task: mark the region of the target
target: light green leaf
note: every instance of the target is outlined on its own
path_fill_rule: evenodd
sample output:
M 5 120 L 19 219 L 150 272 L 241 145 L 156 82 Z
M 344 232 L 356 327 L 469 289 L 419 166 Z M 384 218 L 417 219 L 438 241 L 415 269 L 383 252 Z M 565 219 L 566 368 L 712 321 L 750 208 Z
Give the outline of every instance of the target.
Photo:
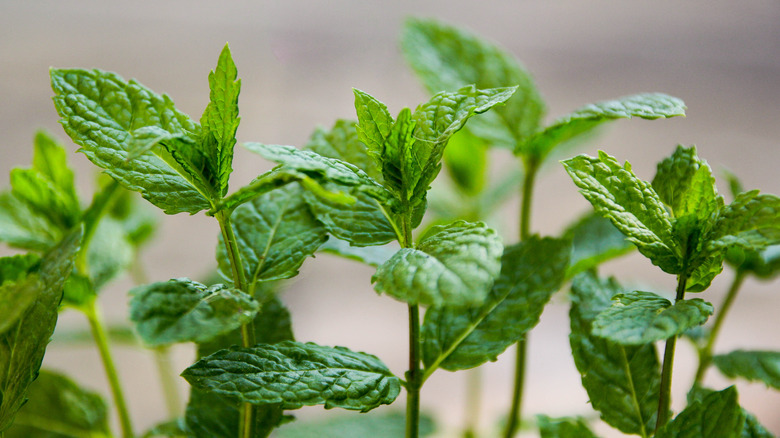
M 353 352 L 342 347 L 325 347 L 310 343 L 286 341 L 274 345 L 260 344 L 250 348 L 233 348 L 219 351 L 199 361 L 181 374 L 194 387 L 237 398 L 242 401 L 256 404 L 281 403 L 284 409 L 296 409 L 306 405 L 324 404 L 326 408 L 337 407 L 365 412 L 384 404 L 392 403 L 400 392 L 400 382 L 379 359 L 370 354 Z
M 635 248 L 615 226 L 607 219 L 596 213 L 589 213 L 580 218 L 577 222 L 568 227 L 563 236 L 572 242 L 570 262 L 566 277 L 571 278 L 582 272 L 595 268 L 602 263 L 625 254 Z
M 385 293 L 396 299 L 410 304 L 464 306 L 482 304 L 500 270 L 500 256 L 503 248 L 500 237 L 483 223 L 469 223 L 462 220 L 448 225 L 434 227 L 416 249 L 402 248 L 393 257 L 378 268 L 376 274 L 371 278 L 377 293 Z
M 45 251 L 55 245 L 62 237 L 62 229 L 48 218 L 34 210 L 24 201 L 9 192 L 1 192 L 0 197 L 0 241 L 4 242 L 13 247 L 26 250 Z
M 354 103 L 359 123 L 355 126 L 359 141 L 365 145 L 367 154 L 373 159 L 379 169 L 381 169 L 384 176 L 383 163 L 383 159 L 385 147 L 385 142 L 396 123 L 384 104 L 363 91 L 352 88 L 355 99 Z
M 0 335 L 13 326 L 37 298 L 38 276 L 28 274 L 39 261 L 39 257 L 33 254 L 27 254 L 0 258 Z
M 156 94 L 134 80 L 128 81 L 113 73 L 96 70 L 69 70 L 51 69 L 52 87 L 55 93 L 54 102 L 66 132 L 92 162 L 104 170 L 128 189 L 141 192 L 144 197 L 169 214 L 184 212 L 193 213 L 210 207 L 210 201 L 216 197 L 193 161 L 198 155 L 194 140 L 199 137 L 200 127 L 185 114 L 177 110 L 168 96 Z
M 261 306 L 248 294 L 220 284 L 209 287 L 185 278 L 181 278 L 137 287 L 131 291 L 130 318 L 135 324 L 141 339 L 150 347 L 182 342 L 203 342 L 235 329 L 253 320 Z
M 666 339 L 680 334 L 690 328 L 704 324 L 714 310 L 711 304 L 700 299 L 679 300 L 673 306 L 671 302 L 651 292 L 634 291 L 618 294 L 612 297 L 612 305 L 597 316 L 593 322 L 592 334 L 622 345 L 640 345 Z
M 780 244 L 778 245 L 772 245 L 760 252 L 748 250 L 738 247 L 729 248 L 726 254 L 726 260 L 738 269 L 748 272 L 763 280 L 767 280 L 775 278 L 780 271 Z
M 597 438 L 597 436 L 591 431 L 583 418 L 579 417 L 574 417 L 552 418 L 545 415 L 537 415 L 537 422 L 539 426 L 541 438 Z
M 330 415 L 325 419 L 310 421 L 299 421 L 279 429 L 275 434 L 274 438 L 363 438 L 367 437 L 378 438 L 396 438 L 404 436 L 405 430 L 405 415 L 400 412 L 385 412 L 381 413 L 338 415 Z M 435 431 L 435 426 L 432 418 L 424 414 L 420 416 L 419 429 L 419 437 L 431 436 Z
M 488 145 L 466 130 L 462 130 L 451 137 L 444 154 L 445 166 L 455 186 L 461 192 L 473 196 L 479 195 L 485 187 L 487 182 L 488 158 Z
M 752 351 L 738 350 L 727 354 L 713 356 L 714 363 L 722 373 L 731 378 L 741 377 L 751 381 L 760 381 L 776 389 L 780 389 L 780 352 L 766 351 Z
M 8 428 L 13 421 L 14 417 L 25 401 L 28 388 L 37 376 L 47 345 L 56 325 L 59 305 L 62 298 L 62 292 L 65 281 L 73 269 L 73 260 L 79 247 L 82 231 L 80 230 L 69 235 L 58 245 L 46 254 L 41 261 L 39 267 L 28 274 L 39 278 L 31 293 L 35 293 L 36 299 L 17 320 L 15 324 L 0 335 L 0 370 L 4 370 L 0 375 L 0 433 Z
M 469 124 L 468 130 L 489 143 L 513 149 L 517 143 L 537 130 L 544 115 L 545 107 L 531 76 L 513 57 L 497 46 L 463 30 L 431 20 L 411 19 L 405 23 L 402 38 L 402 49 L 407 60 L 431 93 L 437 93 L 443 90 L 454 90 L 466 85 L 473 84 L 480 88 L 519 86 L 517 92 L 505 105 L 476 119 Z
M 381 182 L 382 178 L 380 170 L 375 160 L 369 155 L 367 147 L 359 138 L 357 128 L 357 122 L 353 120 L 338 119 L 329 131 L 318 127 L 311 136 L 305 148 L 325 157 L 338 159 L 353 164 L 377 182 Z
M 343 240 L 337 239 L 328 239 L 319 249 L 319 251 L 329 253 L 360 262 L 371 266 L 378 267 L 387 261 L 397 252 L 399 248 L 397 244 L 391 244 L 379 246 L 363 247 L 356 247 Z
M 646 438 L 654 430 L 660 387 L 660 365 L 654 345 L 624 346 L 591 334 L 593 320 L 605 309 L 609 307 L 611 297 L 624 291 L 613 279 L 602 280 L 587 272 L 574 278 L 572 285 L 572 306 L 570 311 L 571 333 L 569 337 L 574 361 L 591 404 L 605 422 L 627 434 L 637 434 Z
M 111 280 L 124 271 L 133 263 L 135 255 L 135 248 L 129 240 L 124 227 L 122 223 L 110 217 L 103 217 L 98 224 L 94 236 L 88 249 L 87 257 L 89 268 L 89 275 L 95 289 L 99 290 Z
M 648 93 L 622 97 L 618 99 L 589 104 L 577 110 L 558 119 L 542 130 L 538 131 L 517 146 L 514 153 L 535 156 L 541 161 L 552 150 L 557 146 L 589 132 L 606 122 L 637 117 L 644 119 L 650 119 L 667 118 L 685 115 L 685 106 L 682 100 L 674 97 L 659 93 Z
M 200 120 L 202 129 L 199 141 L 204 149 L 207 160 L 205 161 L 213 183 L 220 197 L 224 197 L 227 192 L 229 176 L 232 171 L 233 148 L 236 142 L 236 132 L 240 119 L 238 115 L 238 98 L 240 91 L 241 82 L 237 77 L 237 71 L 227 43 L 221 53 L 215 70 L 209 72 L 210 101 Z
M 562 162 L 566 170 L 585 197 L 599 214 L 610 219 L 617 229 L 638 247 L 639 251 L 668 274 L 679 274 L 682 269 L 681 254 L 672 233 L 672 219 L 666 210 L 660 198 L 649 183 L 641 180 L 634 175 L 628 162 L 622 166 L 612 157 L 600 151 L 598 158 L 581 155 Z
M 671 208 L 674 217 L 679 218 L 689 215 L 693 215 L 700 220 L 706 220 L 724 205 L 723 199 L 718 194 L 711 168 L 705 161 L 698 158 L 695 147 L 686 148 L 678 146 L 673 155 L 660 162 L 657 167 L 657 172 L 652 184 L 654 189 L 665 204 Z
M 673 420 L 661 428 L 654 437 L 659 438 L 737 438 L 741 436 L 745 421 L 745 417 L 738 403 L 736 389 L 732 386 L 719 392 L 715 392 L 704 397 L 702 401 L 694 401 Z
M 735 245 L 754 250 L 761 250 L 767 246 L 780 243 L 780 197 L 769 194 L 760 194 L 757 190 L 740 193 L 733 202 L 721 210 L 710 233 L 705 237 L 711 247 L 720 248 Z
M 177 418 L 156 425 L 144 433 L 141 437 L 142 438 L 168 437 L 183 438 L 190 436 L 190 434 L 183 419 L 181 418 Z
M 289 278 L 296 275 L 304 260 L 315 253 L 319 246 L 327 240 L 325 228 L 314 218 L 302 196 L 302 189 L 296 185 L 289 186 L 269 192 L 241 205 L 232 213 L 231 222 L 236 237 L 245 277 L 251 290 L 256 282 Z M 216 251 L 220 272 L 226 280 L 232 278 L 232 270 L 222 237 Z
M 500 273 L 483 304 L 465 309 L 452 306 L 435 306 L 427 310 L 422 330 L 423 357 L 427 375 L 439 367 L 452 371 L 476 367 L 489 360 L 493 360 L 537 324 L 544 307 L 554 292 L 558 290 L 563 282 L 569 254 L 569 242 L 550 238 L 541 239 L 534 236 L 523 242 L 505 248 L 501 261 Z
M 13 424 L 5 433 L 5 438 L 30 438 L 34 437 L 59 438 L 107 438 L 111 436 L 108 424 L 108 414 L 106 404 L 98 394 L 85 390 L 65 376 L 51 371 L 41 370 L 40 374 L 27 393 L 29 400 L 18 413 Z

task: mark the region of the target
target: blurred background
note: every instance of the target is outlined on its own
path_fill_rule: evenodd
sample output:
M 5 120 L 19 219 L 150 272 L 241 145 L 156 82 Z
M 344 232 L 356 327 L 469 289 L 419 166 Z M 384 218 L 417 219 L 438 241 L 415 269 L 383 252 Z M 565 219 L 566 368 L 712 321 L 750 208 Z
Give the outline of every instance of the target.
M 562 1 L 408 1 L 386 2 L 344 1 L 133 1 L 0 1 L 0 176 L 16 166 L 30 166 L 33 132 L 43 127 L 66 141 L 52 103 L 47 69 L 72 67 L 109 69 L 172 97 L 178 108 L 198 119 L 208 100 L 207 76 L 228 41 L 242 79 L 240 141 L 303 145 L 316 125 L 330 126 L 338 118 L 354 118 L 352 87 L 364 90 L 386 103 L 393 115 L 428 98 L 399 52 L 399 33 L 407 16 L 434 17 L 468 29 L 505 47 L 531 71 L 548 106 L 548 122 L 584 104 L 639 92 L 660 91 L 685 99 L 688 117 L 654 122 L 618 121 L 580 152 L 594 153 L 598 148 L 632 164 L 638 176 L 651 180 L 657 162 L 672 153 L 676 144 L 694 145 L 717 172 L 727 168 L 743 179 L 745 188 L 780 194 L 780 105 L 780 4 L 776 0 L 656 2 Z M 297 339 L 378 354 L 399 376 L 407 366 L 407 311 L 405 305 L 374 293 L 369 281 L 374 269 L 323 254 L 309 261 L 281 297 L 291 310 Z M 557 293 L 530 337 L 525 414 L 594 416 L 570 355 L 566 297 Z M 144 254 L 144 265 L 152 282 L 179 277 L 202 278 L 214 269 L 214 251 L 218 229 L 211 217 L 178 215 L 160 218 L 162 227 Z M 715 352 L 726 352 L 739 348 L 780 350 L 780 291 L 777 284 L 748 281 L 725 325 Z M 152 357 L 138 348 L 115 348 L 137 430 L 142 430 L 166 417 Z M 590 208 L 559 166 L 550 166 L 538 181 L 531 231 L 554 236 L 576 215 Z M 454 436 L 464 417 L 465 373 L 437 372 L 423 390 L 423 409 L 438 419 L 440 436 Z M 508 407 L 514 355 L 509 352 L 483 369 L 482 430 L 492 431 Z M 45 366 L 67 372 L 82 384 L 110 396 L 94 347 L 62 348 L 55 342 L 46 354 Z M 673 295 L 675 280 L 636 254 L 606 266 L 604 271 L 642 284 L 648 290 Z M 762 385 L 739 381 L 740 402 L 776 434 L 780 433 L 780 394 Z M 695 370 L 694 349 L 680 341 L 675 362 L 673 406 L 680 410 Z M 237 146 L 231 187 L 237 188 L 271 166 Z M 128 280 L 122 280 L 100 298 L 107 321 L 126 322 Z M 81 154 L 70 155 L 83 201 L 91 198 L 94 168 Z M 515 196 L 500 212 L 506 244 L 515 242 L 518 202 Z M 703 297 L 718 306 L 734 273 L 727 268 Z M 179 372 L 191 362 L 195 353 L 186 345 L 174 348 L 173 365 Z M 59 327 L 87 328 L 82 316 L 65 312 Z M 712 369 L 705 383 L 721 389 L 728 382 Z M 503 163 L 499 170 L 515 164 L 509 153 L 497 151 L 493 161 Z M 301 419 L 329 414 L 318 407 L 300 411 Z M 729 193 L 726 185 L 719 181 L 720 192 Z M 402 397 L 391 409 L 402 409 Z M 615 434 L 603 427 L 600 434 Z

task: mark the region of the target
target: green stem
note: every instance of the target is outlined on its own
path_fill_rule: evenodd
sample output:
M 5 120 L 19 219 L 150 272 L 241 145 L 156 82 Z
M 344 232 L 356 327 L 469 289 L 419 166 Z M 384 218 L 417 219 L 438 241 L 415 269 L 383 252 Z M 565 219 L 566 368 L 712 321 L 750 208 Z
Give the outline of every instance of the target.
M 466 422 L 463 436 L 466 438 L 476 438 L 479 425 L 479 412 L 481 405 L 481 400 L 482 378 L 481 368 L 477 367 L 467 372 L 466 377 L 467 381 L 466 392 L 466 410 L 465 414 Z
M 527 345 L 526 334 L 517 344 L 515 371 L 515 378 L 512 393 L 512 402 L 504 435 L 505 438 L 512 438 L 521 427 L 522 415 L 522 398 L 524 386 Z M 524 241 L 530 237 L 530 226 L 533 191 L 537 172 L 540 165 L 536 159 L 529 157 L 524 162 L 525 172 L 522 189 L 522 195 L 519 226 L 519 235 L 520 241 Z
M 673 363 L 677 336 L 673 336 L 666 341 L 663 362 L 660 387 L 659 401 L 657 415 L 657 421 L 655 430 L 656 434 L 662 426 L 668 422 L 671 399 L 671 390 Z M 684 299 L 685 291 L 688 277 L 681 274 L 678 278 L 678 283 L 675 302 L 678 302 Z
M 410 345 L 409 364 L 409 369 L 406 374 L 407 384 L 406 431 L 406 438 L 417 438 L 419 434 L 420 392 L 421 387 L 420 350 L 420 333 L 419 310 L 418 305 L 409 305 L 409 341 Z
M 123 391 L 111 352 L 106 332 L 94 298 L 82 308 L 89 322 L 91 331 L 97 345 L 106 374 L 119 418 L 123 437 L 130 438 L 134 436 L 132 425 Z
M 712 364 L 712 351 L 716 340 L 724 320 L 737 296 L 739 291 L 746 276 L 746 272 L 742 269 L 738 269 L 728 292 L 716 316 L 705 347 L 699 352 L 699 365 L 695 377 L 694 384 L 700 384 L 707 369 Z
M 119 183 L 113 180 L 95 195 L 91 204 L 87 209 L 82 216 L 82 221 L 84 224 L 84 232 L 81 244 L 81 248 L 76 257 L 75 263 L 76 269 L 79 273 L 85 276 L 89 275 L 89 269 L 87 261 L 87 251 L 100 219 L 104 213 L 106 207 L 114 194 L 119 187 Z
M 245 292 L 249 292 L 248 286 L 245 279 L 239 251 L 234 231 L 230 222 L 229 213 L 223 210 L 214 215 L 219 223 L 226 250 L 231 266 L 233 281 L 235 286 L 240 290 Z M 253 435 L 253 429 L 255 409 L 253 405 L 249 403 L 243 403 L 240 408 L 239 431 L 239 438 L 251 438 Z M 246 348 L 255 345 L 254 329 L 252 320 L 248 323 L 241 326 L 242 346 Z
M 181 401 L 176 379 L 176 374 L 172 372 L 170 355 L 167 346 L 154 348 L 154 356 L 163 392 L 164 399 L 168 413 L 169 418 L 177 418 L 180 414 Z

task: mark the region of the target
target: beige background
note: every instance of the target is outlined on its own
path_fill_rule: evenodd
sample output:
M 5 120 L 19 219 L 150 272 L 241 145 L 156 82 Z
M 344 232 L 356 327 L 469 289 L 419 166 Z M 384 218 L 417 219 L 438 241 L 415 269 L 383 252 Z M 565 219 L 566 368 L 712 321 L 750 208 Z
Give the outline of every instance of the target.
M 361 88 L 387 103 L 393 113 L 423 101 L 425 94 L 398 52 L 398 37 L 404 16 L 435 16 L 469 28 L 497 42 L 516 55 L 535 76 L 553 118 L 589 102 L 645 91 L 662 91 L 683 98 L 688 106 L 688 118 L 656 122 L 620 121 L 586 151 L 601 149 L 633 163 L 638 176 L 651 179 L 656 162 L 670 153 L 677 143 L 698 145 L 700 154 L 717 170 L 727 167 L 743 178 L 746 187 L 779 194 L 780 132 L 780 3 L 773 1 L 610 2 L 606 1 L 430 1 L 368 2 L 364 1 L 208 2 L 202 1 L 70 2 L 1 0 L 0 5 L 0 174 L 30 163 L 32 133 L 41 126 L 65 138 L 52 105 L 48 67 L 94 67 L 119 72 L 173 98 L 179 108 L 197 118 L 208 100 L 207 76 L 225 42 L 229 42 L 242 80 L 240 140 L 302 145 L 316 124 L 330 125 L 338 117 L 354 117 L 351 87 Z M 406 308 L 401 304 L 375 294 L 368 283 L 373 270 L 323 255 L 306 263 L 299 278 L 283 296 L 293 313 L 298 340 L 341 345 L 379 355 L 399 375 L 406 363 Z M 526 413 L 593 415 L 570 358 L 566 297 L 559 293 L 530 337 Z M 217 225 L 206 216 L 165 217 L 155 243 L 147 250 L 145 264 L 153 280 L 202 275 L 212 268 Z M 738 348 L 780 349 L 780 294 L 777 285 L 748 281 L 718 344 L 719 353 Z M 152 359 L 143 351 L 117 347 L 117 357 L 139 431 L 164 418 Z M 554 234 L 587 205 L 557 164 L 540 179 L 532 226 L 537 233 Z M 454 436 L 463 414 L 464 373 L 439 372 L 423 390 L 423 409 L 440 417 L 442 436 Z M 486 437 L 508 404 L 513 354 L 484 367 L 483 427 Z M 53 344 L 46 358 L 47 366 L 66 370 L 83 384 L 105 392 L 104 378 L 92 348 L 65 349 Z M 780 433 L 780 394 L 759 384 L 739 383 L 741 402 L 776 433 Z M 637 256 L 608 265 L 607 271 L 642 282 L 648 290 L 670 293 L 675 281 Z M 695 367 L 693 351 L 682 341 L 675 364 L 674 406 L 680 409 Z M 234 188 L 270 166 L 243 150 L 236 152 Z M 121 321 L 125 318 L 127 279 L 102 297 L 107 319 Z M 83 201 L 90 198 L 93 167 L 80 155 L 73 155 Z M 733 274 L 727 270 L 703 297 L 718 305 Z M 516 198 L 502 212 L 508 244 L 515 240 Z M 183 369 L 193 357 L 190 347 L 176 347 L 175 368 Z M 86 326 L 79 315 L 67 313 L 60 325 L 71 328 Z M 726 381 L 712 370 L 706 382 L 724 388 Z M 321 416 L 323 409 L 303 409 L 299 416 Z M 512 165 L 508 154 L 496 154 L 497 161 Z

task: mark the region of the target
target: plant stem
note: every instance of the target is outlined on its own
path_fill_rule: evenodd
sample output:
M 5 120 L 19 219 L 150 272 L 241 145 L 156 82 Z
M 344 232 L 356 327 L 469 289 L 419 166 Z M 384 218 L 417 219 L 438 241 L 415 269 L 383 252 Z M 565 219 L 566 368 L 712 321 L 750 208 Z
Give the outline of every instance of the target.
M 170 418 L 177 418 L 180 414 L 181 400 L 179 396 L 179 392 L 176 380 L 176 374 L 172 372 L 170 364 L 171 360 L 168 348 L 164 346 L 155 348 L 153 352 L 159 375 L 164 397 L 165 404 Z
M 662 370 L 657 418 L 655 430 L 656 434 L 662 426 L 668 422 L 671 398 L 671 389 L 673 364 L 677 335 L 666 340 Z M 682 274 L 678 276 L 678 286 L 677 286 L 675 303 L 684 299 L 685 291 L 688 277 Z
M 113 180 L 93 197 L 93 201 L 81 217 L 84 224 L 84 232 L 81 243 L 81 247 L 75 261 L 76 269 L 81 275 L 88 276 L 89 270 L 87 259 L 88 253 L 87 249 L 98 225 L 100 219 L 113 195 L 119 187 L 119 183 Z
M 466 423 L 463 436 L 466 438 L 474 438 L 478 435 L 476 433 L 479 427 L 479 412 L 481 405 L 482 373 L 481 368 L 477 367 L 467 372 L 466 377 L 467 381 L 466 392 L 466 411 L 464 416 L 466 419 Z
M 522 416 L 522 399 L 525 376 L 525 370 L 527 347 L 527 335 L 518 341 L 516 349 L 515 377 L 512 394 L 512 402 L 504 435 L 505 438 L 512 438 L 521 426 Z M 535 158 L 529 157 L 524 162 L 525 172 L 522 189 L 522 195 L 519 226 L 519 237 L 521 242 L 530 237 L 530 226 L 533 192 L 537 171 L 538 173 L 539 163 Z
M 409 341 L 410 345 L 409 364 L 409 369 L 406 374 L 407 384 L 406 428 L 406 438 L 417 438 L 419 434 L 420 391 L 421 387 L 420 376 L 421 378 L 420 359 L 420 338 L 419 305 L 409 305 Z
M 240 290 L 245 292 L 249 292 L 246 282 L 234 231 L 230 222 L 229 214 L 223 210 L 214 215 L 219 223 L 226 250 L 231 266 L 233 281 L 235 286 Z M 239 438 L 251 438 L 253 435 L 253 429 L 255 409 L 253 405 L 249 403 L 243 403 L 240 408 L 239 429 Z M 242 347 L 252 347 L 255 343 L 253 322 L 251 321 L 241 326 Z
M 94 298 L 82 308 L 88 319 L 93 337 L 97 345 L 110 387 L 115 406 L 119 417 L 123 438 L 132 438 L 134 435 L 131 420 L 117 371 L 110 349 L 106 332 Z
M 728 292 L 716 316 L 705 347 L 699 352 L 699 365 L 695 377 L 694 384 L 700 384 L 707 369 L 711 364 L 712 360 L 712 352 L 715 341 L 718 335 L 724 320 L 737 295 L 746 276 L 746 272 L 742 269 L 738 269 Z

